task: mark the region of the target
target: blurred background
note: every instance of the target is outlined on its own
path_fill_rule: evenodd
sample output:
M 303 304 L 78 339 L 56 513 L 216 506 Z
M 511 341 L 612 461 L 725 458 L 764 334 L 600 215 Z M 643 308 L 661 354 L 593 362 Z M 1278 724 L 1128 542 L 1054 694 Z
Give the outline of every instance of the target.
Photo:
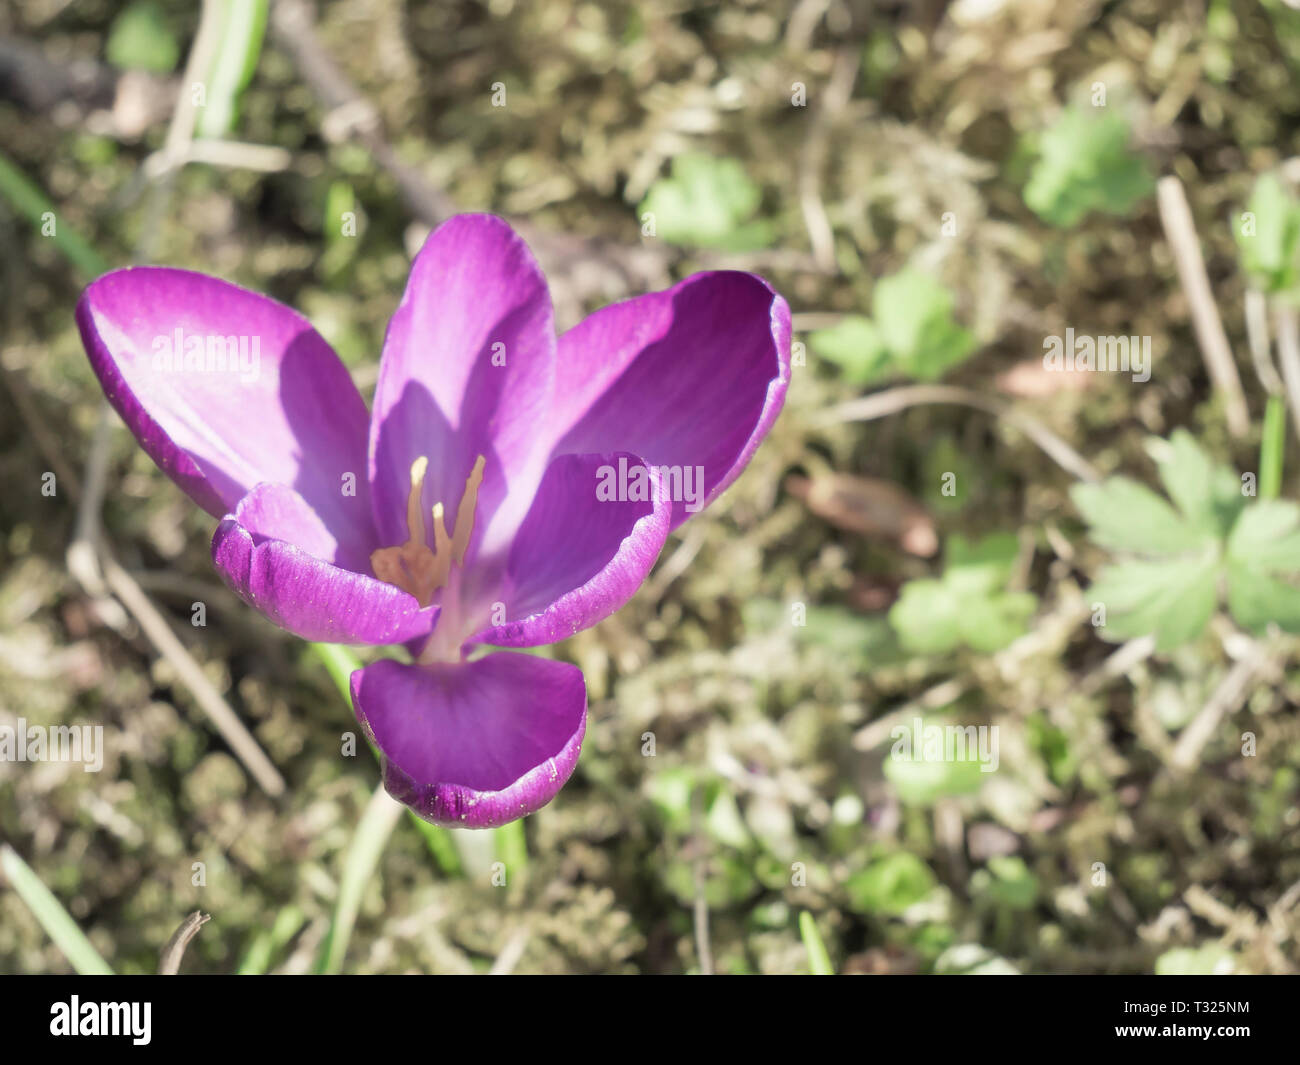
M 0 19 L 0 725 L 102 725 L 104 767 L 0 760 L 0 972 L 149 971 L 187 912 L 211 915 L 185 956 L 185 972 L 1286 973 L 1300 969 L 1300 746 L 1296 513 L 1300 371 L 1294 299 L 1300 274 L 1300 12 L 1277 0 L 1031 0 L 567 3 L 238 0 L 207 5 L 169 0 L 8 0 Z M 561 329 L 602 305 L 716 266 L 763 273 L 795 310 L 794 378 L 784 413 L 747 471 L 717 505 L 673 535 L 649 581 L 618 615 L 546 652 L 582 666 L 591 717 L 578 771 L 548 808 L 504 831 L 451 834 L 385 815 L 370 754 L 339 754 L 355 718 L 334 682 L 349 659 L 278 632 L 222 586 L 207 555 L 214 524 L 163 477 L 103 404 L 71 317 L 81 287 L 107 269 L 145 260 L 213 272 L 299 308 L 337 349 L 369 397 L 385 325 L 428 227 L 460 210 L 501 212 L 520 227 L 547 271 Z M 1046 340 L 1068 334 L 1148 341 L 1150 378 L 1045 365 Z M 915 724 L 993 728 L 998 759 L 900 757 L 896 738 Z M 1188 529 L 1215 547 L 1203 566 L 1168 546 Z

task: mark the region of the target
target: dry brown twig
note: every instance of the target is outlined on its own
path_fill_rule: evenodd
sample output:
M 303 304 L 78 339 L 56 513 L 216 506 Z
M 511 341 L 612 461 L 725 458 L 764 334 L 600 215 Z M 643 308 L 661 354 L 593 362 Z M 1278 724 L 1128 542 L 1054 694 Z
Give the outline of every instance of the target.
M 692 848 L 694 852 L 692 859 L 692 876 L 694 896 L 692 911 L 694 937 L 701 975 L 714 975 L 714 969 L 709 926 L 709 908 L 706 894 L 707 872 L 707 838 L 703 831 L 702 795 L 698 787 L 692 795 Z
M 1254 369 L 1262 387 L 1271 395 L 1279 395 L 1284 393 L 1283 383 L 1272 363 L 1270 352 L 1271 344 L 1269 332 L 1267 299 L 1263 292 L 1250 287 L 1245 293 L 1244 304 L 1244 315 L 1248 344 Z
M 1277 331 L 1279 359 L 1284 384 L 1297 434 L 1300 434 L 1300 320 L 1296 308 L 1278 300 L 1274 308 L 1275 326 Z
M 1254 642 L 1244 657 L 1234 664 L 1194 719 L 1182 730 L 1172 752 L 1170 763 L 1175 770 L 1184 772 L 1194 768 L 1199 762 L 1202 749 L 1213 736 L 1226 716 L 1239 707 L 1249 694 L 1253 684 L 1260 677 L 1276 668 L 1278 663 L 1278 653 L 1276 648 L 1264 642 Z
M 171 937 L 161 953 L 158 975 L 174 975 L 178 973 L 187 946 L 195 938 L 202 926 L 210 920 L 210 916 L 196 911 L 187 916 Z
M 1230 433 L 1239 438 L 1247 434 L 1250 427 L 1249 415 L 1237 369 L 1212 292 L 1190 208 L 1182 184 L 1176 176 L 1167 175 L 1157 183 L 1157 200 L 1160 217 L 1172 253 L 1200 349 L 1213 383 L 1223 397 L 1225 416 Z
M 1064 469 L 1081 480 L 1092 482 L 1101 480 L 1098 471 L 1062 439 L 1037 420 L 998 400 L 962 387 L 945 385 L 915 385 L 894 388 L 831 407 L 809 420 L 812 427 L 822 427 L 849 421 L 865 421 L 884 417 L 918 405 L 953 404 L 980 410 L 993 415 L 1018 429 Z
M 799 199 L 815 262 L 820 270 L 834 272 L 836 266 L 833 232 L 820 191 L 831 131 L 837 118 L 847 106 L 855 84 L 859 61 L 858 50 L 852 47 L 843 47 L 837 51 L 831 75 L 805 141 L 798 178 Z

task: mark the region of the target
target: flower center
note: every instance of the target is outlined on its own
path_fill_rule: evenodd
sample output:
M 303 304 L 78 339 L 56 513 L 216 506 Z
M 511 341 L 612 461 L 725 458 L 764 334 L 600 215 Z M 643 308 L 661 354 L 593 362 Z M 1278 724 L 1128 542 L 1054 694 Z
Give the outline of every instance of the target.
M 369 556 L 373 571 L 379 579 L 396 586 L 414 596 L 422 608 L 431 605 L 435 592 L 447 585 L 453 565 L 462 566 L 473 529 L 478 492 L 483 478 L 485 458 L 479 455 L 467 479 L 457 510 L 454 529 L 449 537 L 445 526 L 443 505 L 441 501 L 432 508 L 434 548 L 428 546 L 421 502 L 424 481 L 429 460 L 422 456 L 412 463 L 410 474 L 411 485 L 407 506 L 408 539 L 405 544 L 377 549 Z

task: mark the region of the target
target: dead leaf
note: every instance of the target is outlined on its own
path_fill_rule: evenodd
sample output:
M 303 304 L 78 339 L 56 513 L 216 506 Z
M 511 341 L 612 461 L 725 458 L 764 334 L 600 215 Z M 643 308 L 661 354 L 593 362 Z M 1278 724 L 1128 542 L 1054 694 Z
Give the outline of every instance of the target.
M 899 486 L 886 480 L 832 473 L 809 476 L 792 475 L 786 479 L 786 490 L 805 503 L 809 510 L 835 527 L 866 536 L 895 541 L 908 553 L 921 557 L 931 557 L 938 551 L 939 542 L 934 523 L 927 511 Z

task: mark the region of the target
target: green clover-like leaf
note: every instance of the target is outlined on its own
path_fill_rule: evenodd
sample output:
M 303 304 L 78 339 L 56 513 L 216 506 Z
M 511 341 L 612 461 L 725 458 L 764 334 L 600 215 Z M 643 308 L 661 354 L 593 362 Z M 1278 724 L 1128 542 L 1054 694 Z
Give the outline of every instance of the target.
M 1215 607 L 1217 598 L 1216 583 L 1219 566 L 1217 549 L 1211 546 L 1201 556 L 1166 560 L 1122 562 L 1104 567 L 1088 592 L 1090 599 L 1102 603 L 1107 611 L 1103 632 L 1107 639 L 1124 640 L 1155 634 L 1158 650 L 1169 651 L 1198 636 L 1203 630 Z
M 774 237 L 773 227 L 765 220 L 751 220 L 761 204 L 761 189 L 748 176 L 740 160 L 697 153 L 678 156 L 673 162 L 670 176 L 659 180 L 650 188 L 639 209 L 642 216 L 649 212 L 654 216 L 657 235 L 672 243 L 687 246 L 715 248 L 731 251 L 746 251 L 768 246 Z
M 1026 204 L 1048 223 L 1062 227 L 1071 226 L 1093 211 L 1126 216 L 1139 201 L 1150 195 L 1155 184 L 1143 158 L 1129 150 L 1130 124 L 1119 110 L 1072 105 L 1064 109 L 1055 123 L 1038 137 L 1037 159 L 1023 193 Z
M 159 4 L 152 0 L 138 0 L 125 8 L 115 17 L 109 30 L 105 51 L 108 62 L 117 68 L 141 70 L 162 74 L 172 72 L 179 58 L 180 46 Z
M 986 899 L 996 907 L 1016 911 L 1029 910 L 1036 904 L 1039 893 L 1039 878 L 1031 871 L 1023 859 L 1017 856 L 996 856 L 989 858 L 985 869 L 976 870 L 970 881 L 970 889 L 973 896 Z
M 844 885 L 852 910 L 861 913 L 897 916 L 927 896 L 937 884 L 934 874 L 924 861 L 910 852 L 898 852 L 879 859 L 849 877 Z
M 873 318 L 857 315 L 847 316 L 834 327 L 813 332 L 809 339 L 813 352 L 836 364 L 850 382 L 864 386 L 893 376 L 933 381 L 970 356 L 977 346 L 973 335 L 953 320 L 953 295 L 940 281 L 912 267 L 878 281 L 872 299 Z
M 1294 581 L 1300 571 L 1300 506 L 1288 501 L 1266 500 L 1254 504 L 1242 512 L 1227 541 L 1228 609 L 1242 627 L 1258 633 L 1273 623 L 1288 632 L 1300 632 L 1300 589 Z
M 916 269 L 909 268 L 879 281 L 873 294 L 872 309 L 882 342 L 903 375 L 922 380 L 935 380 L 950 368 L 964 361 L 976 347 L 971 333 L 952 321 L 953 299 L 951 292 L 938 280 Z
M 1015 536 L 1001 533 L 971 544 L 960 536 L 953 536 L 948 543 L 945 571 L 942 578 L 907 581 L 888 616 L 904 649 L 919 654 L 942 654 L 964 645 L 985 654 L 1002 649 L 1023 634 L 1038 604 L 1033 594 L 1008 592 L 1003 589 L 1010 577 L 1019 545 Z
M 1190 522 L 1155 492 L 1133 479 L 1116 475 L 1100 483 L 1075 485 L 1071 492 L 1072 500 L 1091 527 L 1091 538 L 1099 545 L 1113 550 L 1148 556 L 1164 556 L 1191 551 L 1204 545 L 1212 536 Z
M 831 328 L 814 331 L 809 337 L 809 343 L 814 353 L 837 365 L 846 380 L 855 385 L 869 385 L 893 374 L 893 365 L 876 325 L 868 318 L 858 315 L 848 315 Z
M 1092 539 L 1099 545 L 1137 558 L 1105 566 L 1089 590 L 1092 600 L 1105 606 L 1104 636 L 1119 640 L 1155 634 L 1159 651 L 1168 651 L 1199 636 L 1217 605 L 1220 585 L 1226 582 L 1228 610 L 1241 626 L 1258 634 L 1274 624 L 1289 632 L 1300 632 L 1300 505 L 1272 498 L 1248 503 L 1232 470 L 1213 462 L 1188 432 L 1179 429 L 1167 440 L 1153 439 L 1147 443 L 1164 486 L 1177 508 L 1143 485 L 1126 477 L 1113 477 L 1099 484 L 1076 486 L 1071 495 L 1090 526 Z
M 1295 288 L 1300 281 L 1300 204 L 1288 191 L 1276 173 L 1267 173 L 1257 179 L 1246 211 L 1250 214 L 1249 226 L 1244 218 L 1235 231 L 1243 266 L 1262 290 L 1270 293 L 1283 292 Z
M 1151 437 L 1146 448 L 1156 464 L 1162 485 L 1182 514 L 1195 528 L 1214 538 L 1222 538 L 1233 525 L 1247 501 L 1241 490 L 1241 481 L 1228 466 L 1216 463 L 1200 446 L 1190 432 L 1182 428 L 1175 430 L 1168 441 Z

